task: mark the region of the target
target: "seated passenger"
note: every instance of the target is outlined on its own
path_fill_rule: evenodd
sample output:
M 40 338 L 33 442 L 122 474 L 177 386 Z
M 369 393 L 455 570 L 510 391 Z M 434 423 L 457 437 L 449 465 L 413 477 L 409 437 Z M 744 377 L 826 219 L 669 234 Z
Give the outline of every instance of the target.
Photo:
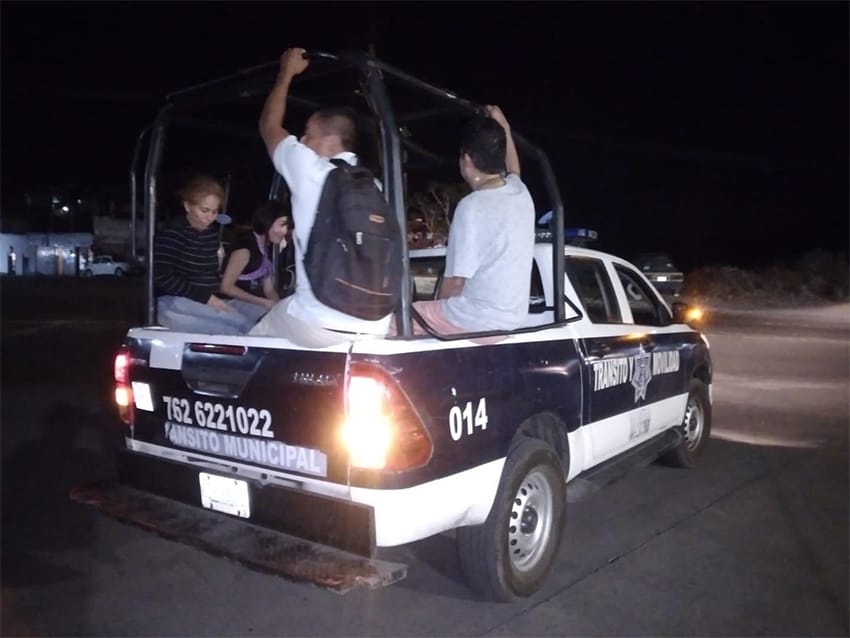
M 277 277 L 277 285 L 276 289 L 278 296 L 282 299 L 290 295 L 294 294 L 296 286 L 295 260 L 293 224 L 290 218 L 287 235 L 284 239 L 278 246 Z
M 274 200 L 263 203 L 255 210 L 252 219 L 252 232 L 244 233 L 238 236 L 228 257 L 222 277 L 220 291 L 230 298 L 242 301 L 247 305 L 241 306 L 242 312 L 256 321 L 281 299 L 275 288 L 272 251 L 285 242 L 290 218 L 288 205 Z
M 220 226 L 217 220 L 225 191 L 219 182 L 207 176 L 198 176 L 191 180 L 178 192 L 185 214 L 171 221 L 156 235 L 154 250 L 154 281 L 157 300 L 157 317 L 159 324 L 174 330 L 215 334 L 245 334 L 256 320 L 239 310 L 247 302 L 236 300 L 225 300 L 216 294 L 220 288 L 219 266 Z
M 433 330 L 443 334 L 486 331 L 509 331 L 520 327 L 528 315 L 529 285 L 533 257 L 535 212 L 531 196 L 520 178 L 519 159 L 506 118 L 497 106 L 487 106 L 489 117 L 474 123 L 463 139 L 460 151 L 460 173 L 472 190 L 458 204 L 450 227 L 444 276 L 437 300 L 416 302 L 412 305 Z M 424 334 L 424 330 L 414 321 L 414 334 Z

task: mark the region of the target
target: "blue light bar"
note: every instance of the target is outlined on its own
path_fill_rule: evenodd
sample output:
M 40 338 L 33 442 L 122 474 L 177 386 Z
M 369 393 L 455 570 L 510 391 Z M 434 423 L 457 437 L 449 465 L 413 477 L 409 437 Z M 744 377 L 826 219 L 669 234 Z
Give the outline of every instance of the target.
M 598 239 L 598 234 L 595 230 L 583 228 L 565 228 L 564 237 L 566 242 L 578 245 L 582 245 L 588 242 Z M 537 243 L 546 243 L 552 241 L 552 231 L 538 228 L 535 232 L 535 238 Z
M 583 228 L 565 228 L 565 239 L 569 240 L 572 239 L 577 239 L 594 240 L 598 239 L 598 234 L 595 230 Z

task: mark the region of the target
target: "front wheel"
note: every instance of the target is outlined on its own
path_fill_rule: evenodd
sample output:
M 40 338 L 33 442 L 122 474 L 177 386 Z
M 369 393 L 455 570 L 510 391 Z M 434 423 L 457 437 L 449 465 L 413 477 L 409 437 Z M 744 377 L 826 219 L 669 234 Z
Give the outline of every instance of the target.
M 710 436 L 711 424 L 711 404 L 705 383 L 698 379 L 691 379 L 686 407 L 681 427 L 683 438 L 679 445 L 662 456 L 662 462 L 678 467 L 690 468 L 695 466 L 698 459 L 702 454 Z
M 121 267 L 117 267 L 114 272 L 114 273 L 116 277 L 120 277 L 124 276 L 125 272 L 124 271 Z
M 456 530 L 457 551 L 461 568 L 471 587 L 486 598 L 507 602 L 532 595 L 541 587 L 555 560 L 563 533 L 566 494 L 564 475 L 559 461 L 552 448 L 541 441 L 529 438 L 522 441 L 512 449 L 506 461 L 495 500 L 486 521 L 482 525 L 462 527 Z
M 91 277 L 93 276 L 93 272 L 89 269 L 86 269 L 84 272 L 84 276 L 87 277 Z

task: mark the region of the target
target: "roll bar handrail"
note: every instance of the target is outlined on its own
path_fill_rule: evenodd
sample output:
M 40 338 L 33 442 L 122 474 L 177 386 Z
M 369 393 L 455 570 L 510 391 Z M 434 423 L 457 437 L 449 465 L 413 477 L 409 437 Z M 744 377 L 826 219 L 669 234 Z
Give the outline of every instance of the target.
M 391 208 L 396 211 L 402 233 L 406 237 L 401 146 L 410 141 L 402 140 L 395 113 L 384 80 L 385 75 L 404 82 L 415 88 L 437 97 L 471 114 L 485 115 L 485 106 L 461 97 L 452 91 L 421 80 L 362 51 L 348 51 L 335 54 L 322 51 L 309 51 L 304 54 L 308 59 L 342 63 L 359 69 L 363 92 L 380 125 L 379 130 L 383 163 L 383 181 Z M 275 60 L 239 70 L 234 73 L 173 92 L 166 96 L 166 105 L 161 109 L 153 126 L 145 176 L 146 183 L 145 204 L 147 215 L 147 248 L 148 256 L 147 283 L 148 300 L 147 317 L 149 323 L 153 323 L 155 314 L 154 309 L 152 264 L 156 201 L 156 177 L 161 159 L 162 147 L 170 110 L 183 97 L 190 103 L 192 96 L 214 87 L 261 74 L 280 64 Z M 553 211 L 550 223 L 553 239 L 554 299 L 564 299 L 564 210 L 556 179 L 546 154 L 512 128 L 512 134 L 517 145 L 539 163 Z M 402 241 L 404 271 L 402 285 L 402 300 L 397 327 L 399 336 L 410 336 L 412 332 L 408 250 L 406 241 Z M 554 309 L 554 323 L 559 324 L 565 321 L 566 314 L 564 304 L 556 303 Z M 414 118 L 426 118 L 430 114 L 428 110 L 410 114 Z M 304 105 L 311 105 L 311 101 L 292 94 L 291 100 L 299 99 Z M 432 109 L 434 115 L 444 109 Z

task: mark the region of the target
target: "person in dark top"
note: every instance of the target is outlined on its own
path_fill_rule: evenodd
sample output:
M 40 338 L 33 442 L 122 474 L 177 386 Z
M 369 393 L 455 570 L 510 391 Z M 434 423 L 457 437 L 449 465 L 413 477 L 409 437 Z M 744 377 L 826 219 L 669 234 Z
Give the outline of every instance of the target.
M 276 200 L 269 200 L 257 207 L 252 218 L 252 232 L 244 233 L 235 240 L 224 270 L 220 288 L 221 292 L 233 299 L 243 301 L 251 305 L 243 311 L 257 320 L 270 308 L 281 299 L 275 288 L 273 266 L 273 251 L 285 242 L 290 223 L 290 211 L 288 205 Z
M 217 334 L 245 334 L 256 321 L 244 311 L 243 303 L 236 299 L 226 300 L 218 295 L 220 284 L 218 251 L 220 246 L 219 226 L 217 220 L 225 191 L 217 181 L 207 176 L 197 176 L 189 181 L 178 193 L 186 214 L 172 221 L 156 235 L 154 250 L 154 276 L 158 323 L 173 330 Z
M 276 289 L 279 296 L 282 300 L 295 292 L 296 283 L 295 266 L 295 257 L 292 222 L 290 222 L 288 235 L 279 246 L 277 270 L 277 282 Z

